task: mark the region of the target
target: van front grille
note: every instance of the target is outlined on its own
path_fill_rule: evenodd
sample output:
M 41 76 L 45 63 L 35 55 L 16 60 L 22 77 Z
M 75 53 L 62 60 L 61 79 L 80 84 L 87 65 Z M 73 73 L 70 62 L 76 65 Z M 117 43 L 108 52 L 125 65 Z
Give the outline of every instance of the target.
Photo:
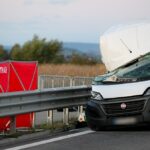
M 136 112 L 140 112 L 144 109 L 145 101 L 146 100 L 139 100 L 137 101 L 129 101 L 125 102 L 127 101 L 123 102 L 111 103 L 102 104 L 102 106 L 106 114 L 110 115 L 121 114 L 132 113 Z

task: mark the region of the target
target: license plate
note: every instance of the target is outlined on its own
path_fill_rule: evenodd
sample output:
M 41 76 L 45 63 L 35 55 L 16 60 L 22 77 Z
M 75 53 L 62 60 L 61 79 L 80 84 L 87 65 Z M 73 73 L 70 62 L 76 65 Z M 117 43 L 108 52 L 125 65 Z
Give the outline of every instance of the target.
M 117 118 L 113 120 L 113 124 L 116 125 L 127 125 L 136 124 L 137 123 L 137 119 L 133 117 L 129 117 L 125 118 Z

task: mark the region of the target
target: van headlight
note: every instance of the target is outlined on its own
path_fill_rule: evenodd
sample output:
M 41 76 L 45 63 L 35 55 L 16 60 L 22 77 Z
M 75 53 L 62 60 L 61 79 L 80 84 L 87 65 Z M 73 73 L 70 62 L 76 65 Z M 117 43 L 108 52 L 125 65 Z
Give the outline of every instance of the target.
M 90 98 L 97 100 L 103 100 L 103 99 L 100 93 L 92 91 L 91 93 L 92 97 Z
M 150 96 L 150 87 L 145 93 L 146 96 Z

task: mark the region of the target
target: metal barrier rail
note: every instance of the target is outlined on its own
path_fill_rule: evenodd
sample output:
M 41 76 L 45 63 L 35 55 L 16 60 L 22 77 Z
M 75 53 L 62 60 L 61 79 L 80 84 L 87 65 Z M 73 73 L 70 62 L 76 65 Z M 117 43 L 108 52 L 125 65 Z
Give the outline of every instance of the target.
M 80 106 L 86 104 L 86 103 L 89 99 L 91 95 L 91 93 L 90 95 L 91 87 L 85 86 L 78 86 L 78 87 L 58 88 L 49 89 L 45 89 L 38 91 L 18 92 L 13 93 L 9 93 L 1 94 L 0 97 L 0 117 L 11 116 L 11 123 L 10 128 L 11 132 L 15 132 L 15 115 L 20 114 L 22 114 L 32 112 L 38 112 L 47 110 L 51 110 L 61 108 L 66 108 L 74 106 Z
M 92 83 L 93 77 L 76 77 L 66 76 L 62 76 L 46 75 L 40 75 L 39 78 L 39 89 L 47 88 L 62 87 L 67 87 L 78 86 L 85 85 L 90 86 Z
M 66 87 L 80 86 L 83 85 L 90 86 L 92 83 L 93 77 L 88 77 L 72 76 L 68 76 L 50 75 L 40 75 L 38 84 L 39 89 L 49 88 Z M 43 111 L 39 113 L 35 113 L 35 118 L 33 122 L 35 125 L 39 125 L 41 122 L 41 124 L 46 122 L 48 124 L 53 124 L 53 117 L 55 121 L 56 116 L 55 118 L 55 111 Z M 65 115 L 66 115 L 70 116 L 69 112 L 70 111 L 65 108 L 64 110 L 63 108 L 63 122 L 64 124 L 68 124 L 69 120 L 69 117 L 65 117 Z M 81 115 L 82 115 L 84 111 L 83 110 L 83 106 L 79 106 L 78 108 L 77 115 L 78 116 L 77 118 L 79 119 Z

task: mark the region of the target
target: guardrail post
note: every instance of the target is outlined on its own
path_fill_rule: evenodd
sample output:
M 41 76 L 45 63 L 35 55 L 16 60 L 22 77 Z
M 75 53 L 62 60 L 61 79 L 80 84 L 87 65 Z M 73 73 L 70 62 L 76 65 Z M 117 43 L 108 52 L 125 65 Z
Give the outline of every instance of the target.
M 71 76 L 70 81 L 70 87 L 74 86 L 73 85 L 73 78 Z
M 52 87 L 53 89 L 55 85 L 54 84 L 54 78 L 52 78 Z
M 33 113 L 33 119 L 31 119 L 32 117 L 31 116 L 31 112 L 30 114 L 30 118 L 31 120 L 29 121 L 32 121 L 32 128 L 35 128 L 35 123 L 36 113 Z
M 79 106 L 78 109 L 78 111 L 79 115 L 83 113 L 83 106 Z
M 78 109 L 78 121 L 80 122 L 84 122 L 85 121 L 85 117 L 83 111 L 83 106 L 79 106 Z
M 72 86 L 75 86 L 75 78 L 74 79 L 73 77 Z
M 39 90 L 44 89 L 44 77 L 42 76 L 40 76 L 39 81 L 39 89 L 41 89 Z
M 51 126 L 52 128 L 53 126 L 53 110 L 49 110 L 51 111 L 48 111 L 48 115 L 47 124 Z
M 65 80 L 64 77 L 62 82 L 64 83 L 62 83 L 63 85 L 61 86 L 65 87 Z
M 41 89 L 41 76 L 38 76 L 38 89 Z
M 85 78 L 82 83 L 82 85 L 86 85 L 85 82 Z
M 75 81 L 74 77 L 71 77 L 70 80 L 70 87 L 76 86 L 75 85 Z
M 63 124 L 65 125 L 69 125 L 69 109 L 68 108 L 64 108 L 63 111 Z
M 11 116 L 10 120 L 11 118 L 10 123 L 10 133 L 12 134 L 16 133 L 16 116 Z

